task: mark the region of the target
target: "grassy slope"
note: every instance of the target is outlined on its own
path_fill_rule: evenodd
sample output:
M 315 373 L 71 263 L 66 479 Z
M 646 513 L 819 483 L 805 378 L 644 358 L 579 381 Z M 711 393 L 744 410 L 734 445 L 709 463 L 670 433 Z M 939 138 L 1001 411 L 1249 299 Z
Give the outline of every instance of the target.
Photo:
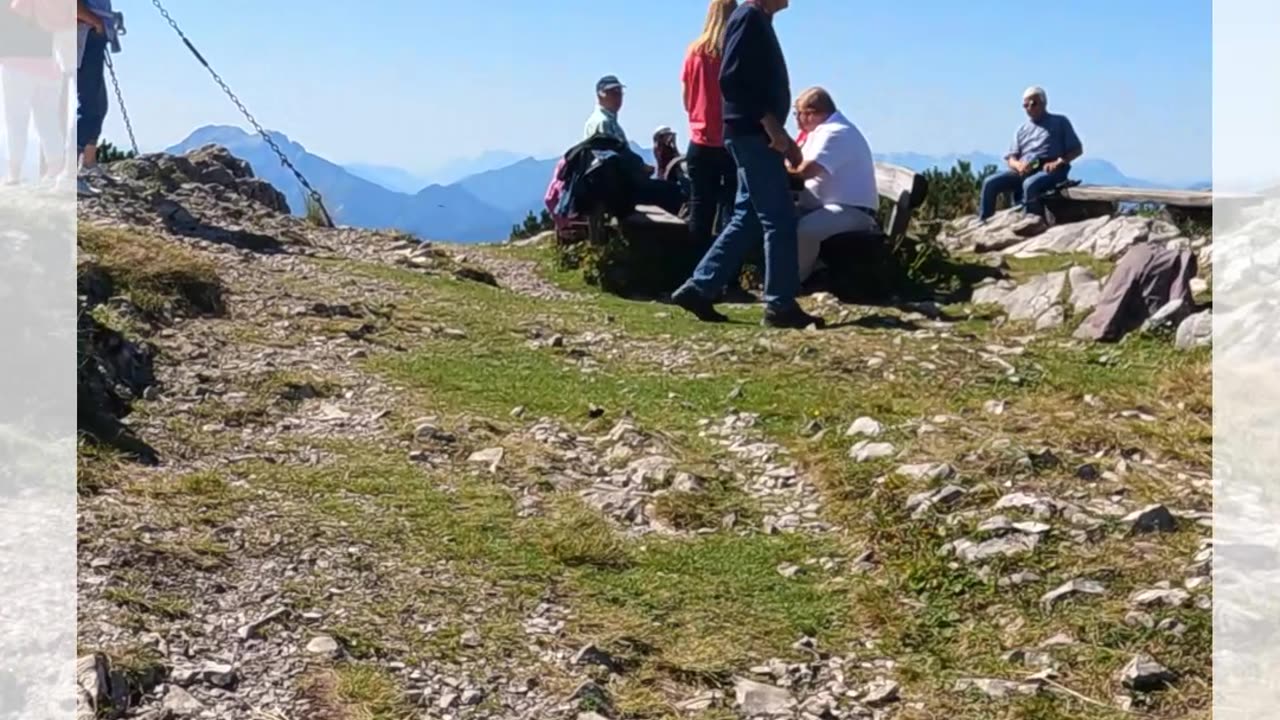
M 974 353 L 984 345 L 1016 345 L 1027 328 L 993 327 L 979 315 L 948 336 L 918 337 L 869 323 L 820 334 L 764 333 L 754 323 L 757 310 L 734 310 L 741 324 L 707 328 L 661 306 L 600 296 L 553 270 L 538 249 L 493 249 L 540 260 L 546 273 L 587 297 L 579 303 L 551 302 L 375 265 L 334 262 L 332 271 L 370 276 L 413 287 L 415 302 L 385 334 L 411 351 L 366 360 L 368 370 L 406 388 L 402 420 L 432 414 L 448 424 L 479 418 L 513 428 L 512 407 L 601 434 L 625 411 L 647 429 L 662 430 L 686 458 L 706 462 L 717 450 L 698 435 L 699 421 L 737 410 L 762 414 L 764 432 L 789 447 L 814 471 L 823 491 L 827 516 L 845 529 L 828 537 L 714 534 L 693 539 L 625 539 L 570 497 L 557 498 L 546 518 L 520 520 L 509 487 L 517 481 L 424 472 L 378 444 L 334 443 L 335 462 L 306 470 L 245 462 L 234 477 L 187 476 L 162 484 L 123 481 L 126 492 L 157 494 L 173 507 L 175 520 L 212 528 L 219 514 L 250 511 L 261 498 L 236 488 L 247 477 L 259 490 L 304 500 L 305 512 L 280 521 L 318 529 L 312 541 L 366 546 L 371 577 L 385 588 L 382 603 L 350 608 L 343 639 L 358 657 L 393 656 L 407 661 L 456 653 L 460 624 L 426 636 L 403 626 L 406 615 L 462 616 L 469 585 L 502 588 L 476 652 L 501 657 L 528 652 L 518 621 L 548 592 L 577 613 L 566 632 L 574 645 L 593 641 L 632 661 L 632 669 L 611 688 L 627 717 L 676 717 L 670 701 L 770 657 L 793 657 L 792 642 L 813 634 L 828 651 L 894 658 L 906 701 L 900 717 L 1017 718 L 1120 717 L 1117 713 L 1062 696 L 992 702 L 950 692 L 955 677 L 1017 677 L 1026 672 L 1001 660 L 1002 653 L 1066 631 L 1080 642 L 1063 653 L 1062 684 L 1106 703 L 1119 690 L 1111 675 L 1136 651 L 1149 651 L 1184 676 L 1177 690 L 1154 696 L 1149 710 L 1159 717 L 1208 716 L 1211 628 L 1207 612 L 1166 611 L 1189 626 L 1181 637 L 1125 625 L 1126 595 L 1162 579 L 1178 581 L 1203 532 L 1192 528 L 1138 543 L 1112 531 L 1098 543 L 1081 546 L 1053 537 L 1033 555 L 1006 564 L 1041 574 L 1043 581 L 1011 591 L 985 580 L 937 555 L 938 547 L 961 534 L 940 519 L 912 520 L 902 504 L 920 486 L 882 477 L 896 462 L 852 464 L 842 429 L 862 414 L 883 421 L 904 462 L 939 461 L 953 463 L 972 492 L 961 509 L 984 508 L 1015 484 L 1062 498 L 1077 490 L 1185 507 L 1178 470 L 1208 472 L 1211 404 L 1208 352 L 1176 353 L 1166 343 L 1136 338 L 1115 348 L 1081 348 L 1066 333 L 1042 335 L 1009 361 L 1017 367 L 1016 379 Z M 357 660 L 328 684 L 356 716 L 395 717 L 402 709 L 389 680 Z M 1090 487 L 1073 476 L 1076 465 L 1134 447 L 1168 466 Z M 814 572 L 787 580 L 775 568 L 817 557 L 850 558 L 874 548 L 880 568 L 866 575 Z M 565 348 L 528 347 L 529 328 L 574 339 L 588 331 L 613 336 L 591 348 L 599 367 L 585 375 Z M 1049 612 L 1039 607 L 1039 595 L 1076 575 L 1107 579 L 1110 592 L 1104 598 L 1069 601 Z M 181 611 L 181 600 L 147 593 L 122 590 L 118 603 L 141 618 Z M 389 568 L 451 562 L 463 592 L 444 590 Z M 1016 481 L 1018 450 L 1050 446 L 1063 463 Z M 536 483 L 538 466 L 509 447 L 511 472 Z M 952 418 L 938 433 L 918 435 L 908 424 L 943 414 Z M 667 347 L 686 348 L 691 359 L 667 369 L 654 356 Z M 298 602 L 322 603 L 323 580 L 293 588 Z M 462 329 L 466 339 L 418 333 L 421 324 Z M 1160 418 L 1152 423 L 1112 415 L 1138 406 Z M 815 419 L 831 431 L 811 443 L 801 433 Z M 207 559 L 219 551 L 212 545 L 173 551 Z M 982 411 L 992 398 L 1009 403 L 1002 416 Z M 591 405 L 606 409 L 603 422 L 587 421 Z

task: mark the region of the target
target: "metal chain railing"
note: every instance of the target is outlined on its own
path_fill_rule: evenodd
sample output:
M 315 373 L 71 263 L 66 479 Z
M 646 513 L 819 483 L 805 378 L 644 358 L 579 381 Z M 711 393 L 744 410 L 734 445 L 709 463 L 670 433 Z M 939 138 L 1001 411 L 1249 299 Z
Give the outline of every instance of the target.
M 135 156 L 140 154 L 133 129 L 115 71 L 110 51 L 105 54 L 105 62 L 111 78 L 118 104 L 128 135 L 132 150 Z
M 283 166 L 290 170 L 309 195 L 321 215 L 325 227 L 334 227 L 333 221 L 324 205 L 320 193 L 315 190 L 301 173 L 289 160 L 272 137 L 262 127 L 230 88 L 195 47 L 182 31 L 176 22 L 158 0 L 151 0 L 153 4 L 199 62 L 205 67 L 216 82 L 277 156 Z

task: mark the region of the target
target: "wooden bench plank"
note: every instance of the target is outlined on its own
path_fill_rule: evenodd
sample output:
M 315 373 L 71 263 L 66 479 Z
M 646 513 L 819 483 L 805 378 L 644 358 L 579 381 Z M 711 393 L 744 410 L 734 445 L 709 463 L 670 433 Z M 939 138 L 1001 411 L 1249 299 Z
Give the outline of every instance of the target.
M 649 205 L 638 205 L 635 212 L 623 220 L 624 225 L 662 225 L 683 226 L 687 223 L 680 218 L 671 214 L 660 207 Z
M 1207 191 L 1194 191 L 1083 185 L 1079 185 L 1058 191 L 1061 196 L 1070 200 L 1145 203 L 1154 203 L 1189 208 L 1212 208 L 1214 193 Z
M 884 229 L 885 234 L 892 238 L 902 237 L 908 232 L 912 213 L 924 200 L 927 192 L 927 185 L 923 176 L 909 169 L 891 164 L 876 162 L 875 166 L 877 191 L 880 196 L 888 199 L 895 205 Z
M 905 193 L 910 194 L 915 192 L 917 173 L 906 168 L 876 161 L 875 166 L 876 183 L 878 194 L 894 202 Z

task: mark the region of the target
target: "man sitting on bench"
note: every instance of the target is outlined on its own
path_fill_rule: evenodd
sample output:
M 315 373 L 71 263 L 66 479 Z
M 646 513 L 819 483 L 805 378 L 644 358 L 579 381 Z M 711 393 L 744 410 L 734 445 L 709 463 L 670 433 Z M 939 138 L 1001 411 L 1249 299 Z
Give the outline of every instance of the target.
M 1049 113 L 1047 109 L 1047 96 L 1043 88 L 1032 86 L 1023 93 L 1023 104 L 1028 120 L 1017 130 L 1012 144 L 1005 158 L 1009 169 L 985 179 L 981 192 L 980 221 L 987 221 L 995 212 L 997 198 L 1004 193 L 1012 193 L 1015 203 L 1021 203 L 1026 214 L 1042 222 L 1043 212 L 1041 197 L 1066 181 L 1072 162 L 1083 154 L 1083 146 L 1067 116 Z
M 607 75 L 596 83 L 596 106 L 584 125 L 584 140 L 599 136 L 612 138 L 620 143 L 624 152 L 634 154 L 626 134 L 618 120 L 618 114 L 623 104 L 625 86 L 614 75 Z M 678 215 L 687 199 L 678 184 L 657 180 L 652 177 L 656 169 L 642 160 L 636 160 L 643 169 L 643 175 L 635 179 L 635 203 L 642 205 L 656 205 L 672 215 Z
M 794 105 L 799 127 L 806 137 L 801 148 L 793 148 L 787 162 L 794 181 L 803 182 L 804 189 L 799 194 L 798 252 L 800 282 L 805 282 L 813 271 L 823 242 L 829 238 L 846 233 L 871 232 L 879 230 L 876 212 L 879 204 L 873 156 L 865 137 L 837 108 L 829 93 L 821 87 L 814 87 L 801 94 Z

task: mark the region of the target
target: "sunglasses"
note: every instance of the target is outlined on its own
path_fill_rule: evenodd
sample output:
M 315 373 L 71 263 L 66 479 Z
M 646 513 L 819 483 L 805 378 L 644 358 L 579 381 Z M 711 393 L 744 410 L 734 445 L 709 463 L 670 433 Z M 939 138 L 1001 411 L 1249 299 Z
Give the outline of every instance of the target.
M 1039 100 L 1034 98 L 1023 101 L 1023 107 L 1026 108 L 1033 107 L 1039 105 Z

